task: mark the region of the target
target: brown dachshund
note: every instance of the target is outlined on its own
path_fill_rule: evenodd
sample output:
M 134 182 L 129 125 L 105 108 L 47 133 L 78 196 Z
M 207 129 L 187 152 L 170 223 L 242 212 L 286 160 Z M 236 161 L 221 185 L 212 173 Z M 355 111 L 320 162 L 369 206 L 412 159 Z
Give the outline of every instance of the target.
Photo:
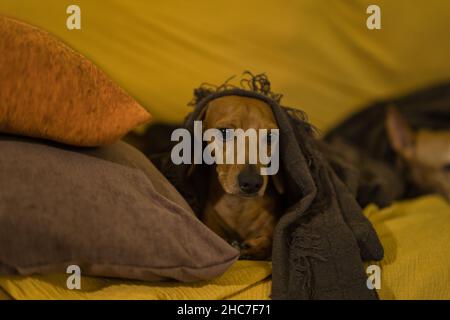
M 280 212 L 279 196 L 283 191 L 283 185 L 279 173 L 273 176 L 261 175 L 259 170 L 262 166 L 259 157 L 256 164 L 230 164 L 216 164 L 211 167 L 209 186 L 210 186 L 205 208 L 202 217 L 202 221 L 215 232 L 230 243 L 241 250 L 241 258 L 262 260 L 271 258 L 272 241 L 273 231 Z M 229 129 L 277 129 L 277 123 L 269 105 L 259 99 L 237 96 L 225 96 L 212 100 L 208 105 L 204 116 L 203 129 L 217 128 L 225 135 Z M 249 144 L 245 143 L 246 155 L 248 155 Z

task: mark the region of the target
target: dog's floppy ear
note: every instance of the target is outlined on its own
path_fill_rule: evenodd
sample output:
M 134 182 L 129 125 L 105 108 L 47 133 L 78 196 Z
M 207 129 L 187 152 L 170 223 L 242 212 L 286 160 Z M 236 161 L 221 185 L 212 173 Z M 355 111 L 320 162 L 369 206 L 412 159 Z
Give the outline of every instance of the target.
M 194 120 L 195 121 L 203 121 L 205 117 L 208 106 L 207 105 L 202 108 L 202 109 Z M 191 178 L 194 173 L 195 169 L 197 165 L 194 162 L 192 157 L 192 159 L 191 164 L 187 171 L 187 177 L 190 178 Z M 192 147 L 194 144 L 194 135 L 192 138 Z M 194 154 L 192 151 L 192 155 Z M 203 131 L 202 134 L 203 136 Z
M 285 191 L 285 185 L 283 180 L 280 174 L 281 173 L 277 173 L 277 174 L 271 176 L 273 184 L 276 190 L 279 194 L 283 194 Z
M 386 127 L 389 140 L 392 147 L 396 152 L 406 159 L 409 159 L 413 156 L 415 140 L 415 136 L 414 133 L 404 117 L 400 113 L 398 110 L 393 107 L 389 107 L 387 111 L 386 118 Z

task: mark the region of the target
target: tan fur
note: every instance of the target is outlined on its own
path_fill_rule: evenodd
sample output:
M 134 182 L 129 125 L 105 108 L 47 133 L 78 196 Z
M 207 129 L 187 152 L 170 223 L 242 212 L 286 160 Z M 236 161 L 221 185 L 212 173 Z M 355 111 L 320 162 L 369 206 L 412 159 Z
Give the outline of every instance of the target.
M 263 184 L 256 196 L 249 198 L 241 194 L 238 182 L 238 175 L 245 168 L 246 164 L 216 164 L 211 175 L 210 190 L 202 219 L 207 226 L 229 242 L 236 241 L 240 243 L 241 256 L 254 259 L 265 259 L 270 258 L 271 252 L 273 230 L 276 223 L 279 210 L 277 201 L 278 197 L 274 187 L 269 183 L 269 176 L 263 176 Z M 250 128 L 259 129 L 277 129 L 277 124 L 270 107 L 265 103 L 257 99 L 235 96 L 225 96 L 211 101 L 207 107 L 204 123 L 204 128 L 230 128 L 246 130 Z M 278 176 L 276 183 L 279 191 L 283 190 Z M 257 169 L 262 166 L 258 162 Z M 248 156 L 248 142 L 246 144 Z
M 391 144 L 400 157 L 407 165 L 411 177 L 414 183 L 419 186 L 425 191 L 439 193 L 450 200 L 450 131 L 433 131 L 422 129 L 414 132 L 404 118 L 394 109 L 390 109 L 386 121 L 389 136 Z

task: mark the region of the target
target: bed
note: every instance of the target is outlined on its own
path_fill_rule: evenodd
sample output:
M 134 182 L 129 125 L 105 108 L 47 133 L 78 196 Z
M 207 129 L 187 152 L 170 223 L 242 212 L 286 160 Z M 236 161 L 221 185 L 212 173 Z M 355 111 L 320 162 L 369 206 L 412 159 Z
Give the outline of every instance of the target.
M 365 213 L 376 229 L 385 249 L 385 257 L 379 265 L 381 269 L 381 286 L 378 292 L 380 299 L 450 299 L 450 251 L 446 249 L 450 240 L 450 206 L 443 198 L 431 195 L 412 200 L 399 202 L 381 210 L 373 205 L 366 207 Z M 242 299 L 249 300 L 270 299 L 271 283 L 271 262 L 239 260 L 223 275 L 211 281 L 199 282 L 193 284 L 174 282 L 155 283 L 138 281 L 130 281 L 108 278 L 82 277 L 82 290 L 69 290 L 66 286 L 67 275 L 63 274 L 26 277 L 0 277 L 1 299 L 163 299 Z

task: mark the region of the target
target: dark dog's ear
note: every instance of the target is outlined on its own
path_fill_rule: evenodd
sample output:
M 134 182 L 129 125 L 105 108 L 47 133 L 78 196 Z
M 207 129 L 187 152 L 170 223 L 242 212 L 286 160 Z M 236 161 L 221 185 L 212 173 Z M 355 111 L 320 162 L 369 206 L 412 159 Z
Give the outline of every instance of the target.
M 387 111 L 386 119 L 385 120 L 387 132 L 391 146 L 395 151 L 406 159 L 412 158 L 414 150 L 415 137 L 414 133 L 407 122 L 401 114 L 393 107 L 389 107 Z
M 186 174 L 187 176 L 187 178 L 191 178 L 193 176 L 195 168 L 196 165 L 193 162 L 189 167 Z
M 188 178 L 191 178 L 192 177 L 194 173 L 196 168 L 198 165 L 194 163 L 194 157 L 193 159 L 194 153 L 192 149 L 192 156 L 191 164 L 188 169 L 186 174 Z M 192 123 L 193 125 L 194 121 L 202 121 L 205 119 L 206 113 L 208 106 L 206 105 L 200 111 Z M 192 135 L 192 139 L 191 144 L 192 148 L 193 148 L 195 142 L 194 139 L 195 139 L 194 135 Z M 192 130 L 190 130 L 192 134 L 195 132 L 193 132 L 193 128 L 191 128 Z M 192 116 L 190 115 L 188 115 L 188 118 Z M 202 135 L 203 137 L 203 133 L 202 131 Z M 200 142 L 203 143 L 203 141 Z
M 285 185 L 280 173 L 274 174 L 276 175 L 271 176 L 273 184 L 276 190 L 279 194 L 283 194 L 285 191 Z

